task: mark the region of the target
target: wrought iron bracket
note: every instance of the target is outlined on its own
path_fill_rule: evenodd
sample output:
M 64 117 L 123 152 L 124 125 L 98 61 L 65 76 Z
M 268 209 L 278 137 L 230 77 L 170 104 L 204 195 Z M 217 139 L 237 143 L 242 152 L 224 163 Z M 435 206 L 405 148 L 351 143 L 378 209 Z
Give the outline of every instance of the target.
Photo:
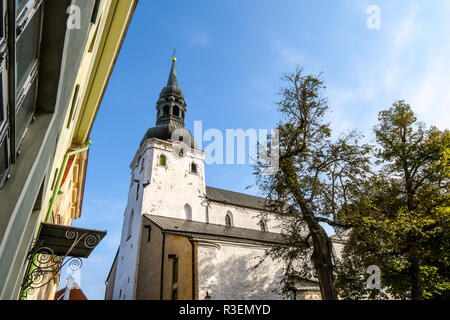
M 69 245 L 64 254 L 56 254 L 55 249 L 44 240 L 38 238 L 34 240 L 30 250 L 27 256 L 28 266 L 21 288 L 21 298 L 23 299 L 33 295 L 39 289 L 44 287 L 52 281 L 66 265 L 73 271 L 79 270 L 82 266 L 82 261 L 80 257 L 71 255 L 74 248 L 82 246 L 87 249 L 91 249 L 95 248 L 101 239 L 100 235 L 94 232 L 86 231 L 82 232 L 76 229 L 67 229 L 64 235 L 66 240 L 72 241 L 70 247 Z M 60 247 L 58 252 L 61 252 Z

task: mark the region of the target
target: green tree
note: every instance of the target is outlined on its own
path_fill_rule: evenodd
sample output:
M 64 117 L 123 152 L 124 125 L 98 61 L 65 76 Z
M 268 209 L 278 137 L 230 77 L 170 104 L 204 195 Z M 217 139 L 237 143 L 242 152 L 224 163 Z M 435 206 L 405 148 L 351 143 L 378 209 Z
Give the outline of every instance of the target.
M 330 126 L 323 119 L 329 108 L 324 92 L 325 86 L 319 75 L 302 75 L 302 69 L 297 69 L 293 74 L 284 74 L 283 79 L 286 86 L 280 91 L 280 99 L 277 104 L 282 117 L 278 125 L 279 139 L 279 168 L 270 175 L 263 174 L 268 164 L 260 159 L 256 167 L 257 184 L 267 197 L 267 207 L 281 222 L 283 244 L 269 250 L 268 255 L 285 262 L 286 267 L 282 281 L 282 292 L 287 295 L 295 291 L 295 284 L 303 279 L 318 278 L 323 299 L 338 299 L 335 281 L 332 243 L 323 227 L 323 223 L 339 229 L 345 226 L 336 218 L 340 213 L 346 211 L 352 201 L 352 190 L 358 188 L 361 180 L 369 169 L 368 157 L 370 148 L 366 145 L 358 146 L 358 135 L 354 131 L 332 140 Z
M 364 183 L 359 196 L 360 202 L 354 202 L 351 210 L 342 214 L 341 218 L 354 228 L 344 250 L 343 258 L 338 269 L 338 283 L 341 295 L 347 298 L 367 296 L 374 298 L 385 295 L 380 290 L 370 291 L 364 286 L 355 286 L 353 282 L 360 282 L 368 265 L 378 265 L 382 272 L 382 284 L 386 292 L 397 298 L 409 298 L 413 299 L 436 298 L 450 291 L 449 265 L 450 239 L 449 179 L 450 131 L 441 131 L 434 127 L 427 129 L 423 123 L 418 122 L 410 106 L 403 101 L 396 101 L 390 109 L 380 112 L 378 117 L 379 123 L 375 128 L 375 133 L 378 144 L 376 154 L 379 171 Z

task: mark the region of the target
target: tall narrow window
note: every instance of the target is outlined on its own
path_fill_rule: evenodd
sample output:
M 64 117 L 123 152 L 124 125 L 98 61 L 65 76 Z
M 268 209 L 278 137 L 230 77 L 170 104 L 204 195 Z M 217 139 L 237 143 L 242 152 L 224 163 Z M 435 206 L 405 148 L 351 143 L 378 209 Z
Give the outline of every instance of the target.
M 37 1 L 33 1 L 17 0 L 16 5 L 17 13 L 16 24 L 16 28 L 10 31 L 15 31 L 16 35 L 15 40 L 15 54 L 11 57 L 15 74 L 14 79 L 10 79 L 10 84 L 16 96 L 15 105 L 11 104 L 9 107 L 10 131 L 10 145 L 11 161 L 15 162 L 16 155 L 20 154 L 19 149 L 29 125 L 34 118 L 37 105 L 36 103 L 37 99 L 39 66 L 39 59 L 41 43 L 41 33 L 43 17 L 43 2 Z M 15 32 L 9 32 L 10 35 Z
M 96 0 L 94 5 L 93 10 L 91 17 L 91 23 L 95 24 L 96 23 L 99 10 L 101 0 L 100 2 L 100 0 Z
M 178 300 L 178 276 L 179 268 L 178 257 L 174 257 L 173 259 L 172 257 L 172 291 L 171 296 L 172 300 Z
M 168 106 L 164 106 L 163 109 L 163 116 L 165 117 L 170 115 L 170 107 Z
M 147 229 L 147 242 L 149 243 L 151 240 L 151 226 L 149 225 L 144 226 L 145 229 Z
M 173 109 L 173 115 L 179 117 L 180 115 L 180 110 L 178 106 L 174 106 Z
M 191 173 L 195 173 L 196 175 L 197 171 L 197 166 L 193 161 L 190 166 L 190 171 Z
M 225 225 L 228 227 L 232 227 L 233 225 L 232 215 L 231 212 L 227 212 L 226 216 L 225 217 Z
M 78 83 L 75 88 L 74 93 L 72 100 L 71 107 L 68 120 L 66 127 L 68 130 L 70 127 L 70 125 L 73 119 L 74 119 L 75 107 L 77 102 L 80 86 Z
M 140 184 L 138 181 L 136 191 L 136 200 L 140 199 L 139 198 L 139 194 Z
M 192 210 L 190 205 L 188 204 L 186 204 L 183 209 L 183 213 L 184 217 L 183 218 L 190 221 L 192 220 Z
M 132 234 L 132 228 L 134 217 L 134 209 L 132 209 L 130 215 L 128 223 L 127 236 L 127 240 L 129 240 L 131 238 Z
M 142 173 L 144 169 L 144 158 L 142 158 L 140 166 L 140 173 Z
M 160 166 L 164 166 L 164 168 L 167 164 L 166 156 L 164 155 L 160 155 L 159 158 L 158 163 Z

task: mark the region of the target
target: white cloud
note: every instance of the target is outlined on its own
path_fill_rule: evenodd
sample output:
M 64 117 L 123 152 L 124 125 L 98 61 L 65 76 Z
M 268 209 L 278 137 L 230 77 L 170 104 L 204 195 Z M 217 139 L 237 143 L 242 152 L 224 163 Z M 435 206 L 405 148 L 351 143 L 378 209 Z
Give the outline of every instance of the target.
M 209 33 L 203 32 L 198 32 L 194 34 L 193 35 L 190 40 L 191 44 L 194 46 L 204 47 L 208 46 L 210 42 L 212 37 Z
M 330 98 L 330 102 L 335 111 L 332 117 L 334 129 L 356 126 L 363 127 L 366 133 L 371 130 L 376 121 L 376 113 L 382 109 L 387 108 L 396 100 L 403 99 L 412 106 L 413 110 L 418 114 L 418 118 L 429 125 L 437 125 L 440 129 L 449 128 L 450 110 L 450 59 L 450 44 L 442 39 L 450 32 L 450 22 L 446 22 L 446 28 L 433 38 L 433 48 L 426 46 L 431 42 L 428 37 L 431 26 L 429 21 L 426 25 L 418 18 L 421 12 L 417 6 L 411 6 L 402 16 L 393 21 L 383 21 L 382 28 L 385 34 L 377 45 L 383 45 L 383 55 L 369 59 L 367 54 L 363 53 L 355 56 L 354 77 L 358 80 L 351 83 L 340 82 L 330 83 L 327 92 Z
M 295 49 L 291 48 L 280 49 L 280 54 L 282 61 L 283 61 L 288 64 L 294 64 L 301 65 L 305 64 L 306 59 L 305 58 L 303 54 L 299 51 Z

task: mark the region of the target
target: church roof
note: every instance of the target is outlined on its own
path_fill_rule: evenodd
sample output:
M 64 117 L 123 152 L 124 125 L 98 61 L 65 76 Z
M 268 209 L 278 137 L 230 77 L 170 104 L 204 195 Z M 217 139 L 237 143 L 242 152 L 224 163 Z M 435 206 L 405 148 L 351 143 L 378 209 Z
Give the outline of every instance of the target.
M 264 198 L 242 193 L 221 189 L 206 186 L 206 197 L 211 200 L 214 201 L 226 204 L 230 204 L 238 206 L 256 209 L 261 210 L 266 210 L 265 201 L 267 200 Z
M 212 224 L 194 221 L 146 214 L 144 216 L 146 217 L 158 226 L 163 230 L 184 234 L 194 235 L 202 238 L 214 240 L 242 240 L 246 242 L 267 243 L 281 243 L 280 234 L 269 232 L 264 232 L 257 230 L 235 227 L 229 227 L 224 225 Z
M 83 292 L 77 284 L 76 283 L 72 289 L 70 289 L 69 298 L 66 300 L 88 300 L 84 293 Z M 65 298 L 66 288 L 65 288 L 56 292 L 54 300 L 64 300 Z

